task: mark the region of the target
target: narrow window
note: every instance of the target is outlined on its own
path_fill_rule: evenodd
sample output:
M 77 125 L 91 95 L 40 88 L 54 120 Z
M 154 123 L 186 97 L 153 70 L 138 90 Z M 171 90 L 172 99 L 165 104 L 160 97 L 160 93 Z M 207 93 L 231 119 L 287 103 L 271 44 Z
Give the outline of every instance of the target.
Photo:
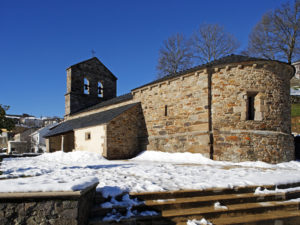
M 250 92 L 248 93 L 247 94 L 247 120 L 255 120 L 255 97 L 257 94 L 257 92 Z
M 85 135 L 85 140 L 90 140 L 91 138 L 91 133 L 90 132 L 86 132 Z
M 89 86 L 90 88 L 89 84 L 89 80 L 86 78 L 84 78 L 84 94 L 88 94 L 86 95 L 90 94 L 90 89 Z
M 98 82 L 98 97 L 101 97 L 102 99 L 103 95 L 103 86 L 101 82 Z
M 164 112 L 165 116 L 168 116 L 168 107 L 169 106 L 165 105 L 165 114 Z

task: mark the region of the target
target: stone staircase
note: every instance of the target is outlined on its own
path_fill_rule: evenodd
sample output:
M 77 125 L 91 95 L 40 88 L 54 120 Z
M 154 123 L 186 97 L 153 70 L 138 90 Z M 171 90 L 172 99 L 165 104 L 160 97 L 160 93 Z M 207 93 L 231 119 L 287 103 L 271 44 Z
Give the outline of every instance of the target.
M 299 202 L 294 199 L 300 198 L 300 190 L 290 189 L 294 187 L 300 187 L 300 183 L 289 184 L 277 186 L 278 189 L 284 189 L 291 188 L 282 192 L 273 192 L 261 194 L 253 194 L 258 186 L 253 186 L 231 189 L 223 189 L 189 190 L 143 193 L 130 193 L 130 198 L 142 200 L 141 204 L 135 204 L 130 206 L 114 205 L 110 208 L 101 207 L 101 204 L 111 199 L 103 199 L 101 195 L 97 194 L 95 198 L 95 203 L 89 222 L 90 225 L 107 225 L 120 224 L 133 225 L 140 224 L 144 225 L 157 224 L 175 224 L 182 225 L 187 224 L 187 220 L 200 220 L 203 218 L 215 225 L 236 225 L 240 224 L 251 225 L 300 225 L 300 217 Z M 118 221 L 111 219 L 106 215 L 119 215 Z M 263 186 L 262 189 L 275 190 L 276 186 Z M 135 215 L 130 218 L 124 218 L 128 215 Z M 118 196 L 117 199 L 121 200 L 123 196 Z

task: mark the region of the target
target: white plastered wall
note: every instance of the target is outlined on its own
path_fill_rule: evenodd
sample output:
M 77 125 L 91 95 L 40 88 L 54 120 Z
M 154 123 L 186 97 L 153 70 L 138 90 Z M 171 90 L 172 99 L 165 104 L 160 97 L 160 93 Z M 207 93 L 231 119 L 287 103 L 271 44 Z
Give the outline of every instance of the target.
M 98 153 L 102 155 L 103 152 L 106 144 L 106 125 L 99 125 L 97 126 L 85 128 L 74 130 L 75 144 L 75 150 L 78 151 L 86 151 L 91 152 Z M 90 139 L 86 141 L 86 133 L 90 133 Z

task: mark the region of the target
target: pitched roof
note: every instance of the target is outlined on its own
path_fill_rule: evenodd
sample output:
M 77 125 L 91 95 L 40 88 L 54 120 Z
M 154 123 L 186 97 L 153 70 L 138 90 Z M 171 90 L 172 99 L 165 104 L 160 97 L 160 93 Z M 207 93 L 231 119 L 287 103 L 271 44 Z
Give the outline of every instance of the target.
M 274 60 L 270 60 L 261 58 L 249 57 L 250 56 L 236 55 L 232 54 L 227 56 L 226 56 L 208 63 L 196 66 L 186 70 L 180 71 L 174 74 L 170 74 L 146 84 L 136 88 L 132 90 L 134 90 L 150 85 L 160 82 L 189 73 L 195 72 L 201 69 L 203 69 L 222 65 L 227 64 L 244 62 L 257 61 L 274 61 L 285 64 L 291 66 L 290 64 L 283 62 Z
M 132 104 L 131 104 L 112 109 L 97 113 L 74 119 L 68 120 L 59 124 L 56 126 L 52 127 L 49 131 L 44 137 L 49 137 L 54 136 L 72 131 L 75 129 L 83 128 L 102 124 L 107 123 L 127 110 L 140 103 L 134 103 Z
M 134 99 L 131 93 L 128 93 L 108 100 L 102 102 L 86 108 L 77 112 L 73 113 L 72 112 L 72 116 L 76 114 L 83 113 L 81 112 L 86 112 L 91 110 L 98 109 L 103 107 L 112 105 L 127 101 Z
M 96 61 L 102 65 L 117 81 L 117 77 L 103 64 L 97 57 L 92 57 L 92 58 L 85 60 L 75 64 L 68 67 L 67 69 L 78 66 L 82 64 L 85 64 L 91 61 Z
M 203 69 L 211 67 L 224 65 L 226 64 L 237 63 L 255 61 L 273 61 L 285 64 L 291 66 L 290 64 L 284 62 L 259 58 L 251 57 L 240 55 L 236 55 L 232 54 L 213 61 L 208 63 L 196 66 L 186 70 L 184 70 L 174 74 L 170 74 L 162 78 L 153 81 L 146 84 L 133 89 L 131 91 L 141 88 L 170 79 L 176 77 L 178 77 L 185 74 L 194 72 Z M 132 93 L 128 93 L 106 101 L 97 104 L 72 114 L 73 115 L 92 110 L 101 108 L 107 106 L 131 100 L 133 99 Z M 76 64 L 72 66 L 74 66 L 78 64 L 84 63 L 90 60 L 95 59 L 96 59 L 101 63 L 96 57 L 87 60 Z M 292 66 L 294 70 L 295 72 L 295 68 Z

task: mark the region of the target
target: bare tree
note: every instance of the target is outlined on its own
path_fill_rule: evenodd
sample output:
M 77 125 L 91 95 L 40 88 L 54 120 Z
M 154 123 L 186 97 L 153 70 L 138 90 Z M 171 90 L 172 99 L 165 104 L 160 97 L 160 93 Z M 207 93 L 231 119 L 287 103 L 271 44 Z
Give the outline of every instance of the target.
M 193 65 L 192 59 L 193 55 L 190 47 L 190 42 L 181 34 L 177 34 L 170 37 L 166 40 L 163 42 L 163 46 L 160 48 L 159 53 L 159 58 L 157 67 L 158 73 L 157 78 L 160 78 L 170 74 L 174 74 L 182 70 L 183 70 L 187 69 Z
M 274 43 L 274 40 L 271 27 L 272 27 L 271 22 L 272 24 L 272 17 L 270 13 L 266 13 L 262 18 L 262 20 L 255 27 L 249 37 L 249 43 L 248 48 L 244 53 L 255 56 L 265 58 L 272 60 L 275 60 L 276 57 L 275 57 L 277 50 Z
M 283 60 L 291 63 L 295 59 L 300 56 L 300 0 L 295 0 L 294 4 L 286 3 L 281 5 L 281 7 L 265 14 L 263 16 L 260 22 L 255 26 L 250 35 L 249 38 L 248 48 L 247 51 L 249 55 L 261 57 L 269 59 Z
M 229 33 L 225 32 L 224 28 L 217 24 L 202 24 L 192 37 L 193 43 L 194 56 L 202 63 L 206 63 L 210 62 L 219 58 L 235 52 L 239 48 L 239 43 L 233 35 Z

